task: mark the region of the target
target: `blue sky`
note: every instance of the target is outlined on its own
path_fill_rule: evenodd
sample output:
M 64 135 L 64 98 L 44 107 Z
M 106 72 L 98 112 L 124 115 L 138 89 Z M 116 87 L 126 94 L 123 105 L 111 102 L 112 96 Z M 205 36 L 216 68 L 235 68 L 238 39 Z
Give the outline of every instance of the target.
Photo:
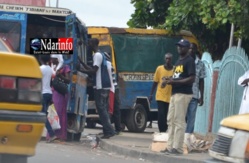
M 59 7 L 66 8 L 67 8 L 71 10 L 83 21 L 84 21 L 87 26 L 99 26 L 118 27 L 128 27 L 126 23 L 130 19 L 131 15 L 134 11 L 134 8 L 132 4 L 130 4 L 130 0 L 59 0 Z M 50 0 L 50 4 L 52 8 L 56 6 L 56 0 Z M 49 4 L 49 0 L 47 0 L 47 5 Z

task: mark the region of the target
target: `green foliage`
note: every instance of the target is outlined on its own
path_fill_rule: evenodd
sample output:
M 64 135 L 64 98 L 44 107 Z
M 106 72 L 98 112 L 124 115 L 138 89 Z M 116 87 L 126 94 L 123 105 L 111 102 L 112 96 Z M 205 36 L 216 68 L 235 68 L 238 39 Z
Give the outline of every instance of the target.
M 132 17 L 127 23 L 129 27 L 143 28 L 152 27 L 156 27 L 165 23 L 165 18 L 167 9 L 172 1 L 173 0 L 131 0 L 131 2 L 134 6 L 135 8 L 135 12 L 130 16 Z
M 170 0 L 172 1 L 164 0 L 132 0 L 131 3 L 136 7 L 135 13 L 131 17 L 127 24 L 131 27 L 136 27 L 145 28 L 149 26 L 156 28 L 164 28 L 176 32 L 182 29 L 190 30 L 198 39 L 204 49 L 209 51 L 210 53 L 214 54 L 214 57 L 220 57 L 228 47 L 230 32 L 232 22 L 235 26 L 235 38 L 243 38 L 243 41 L 247 41 L 249 37 L 249 25 L 248 16 L 249 0 Z

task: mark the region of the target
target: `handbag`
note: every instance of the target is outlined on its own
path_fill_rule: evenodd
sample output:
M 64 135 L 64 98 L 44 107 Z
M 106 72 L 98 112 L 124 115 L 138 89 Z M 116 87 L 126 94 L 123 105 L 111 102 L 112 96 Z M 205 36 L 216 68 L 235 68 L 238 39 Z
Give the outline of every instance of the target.
M 56 75 L 52 82 L 52 85 L 55 90 L 59 93 L 63 95 L 67 94 L 68 92 L 68 85 L 60 76 Z
M 53 130 L 57 130 L 61 128 L 60 124 L 59 117 L 54 106 L 54 104 L 50 105 L 47 112 L 48 112 L 48 113 L 47 117 L 50 124 Z

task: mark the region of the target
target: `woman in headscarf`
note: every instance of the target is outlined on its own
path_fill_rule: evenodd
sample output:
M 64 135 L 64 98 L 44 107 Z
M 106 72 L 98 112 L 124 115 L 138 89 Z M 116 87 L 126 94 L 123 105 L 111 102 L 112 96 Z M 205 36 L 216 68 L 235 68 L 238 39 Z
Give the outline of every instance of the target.
M 58 70 L 62 67 L 64 62 L 63 57 L 61 54 L 56 54 L 58 55 L 51 55 L 51 58 L 57 58 L 58 62 L 57 66 L 56 64 L 55 66 L 52 62 L 52 66 L 51 66 L 54 72 L 54 74 L 55 74 L 57 70 Z
M 59 130 L 55 130 L 55 135 L 62 141 L 66 141 L 67 137 L 67 110 L 68 94 L 62 95 L 64 94 L 60 94 L 60 93 L 54 89 L 53 89 L 53 95 L 52 97 L 55 108 L 59 117 L 60 124 L 61 128 Z M 52 67 L 53 68 L 55 73 L 54 75 L 58 75 L 62 78 L 63 78 L 66 83 L 69 83 L 70 81 L 70 67 L 67 65 L 63 65 L 63 59 L 62 55 L 51 55 L 52 63 L 53 64 Z

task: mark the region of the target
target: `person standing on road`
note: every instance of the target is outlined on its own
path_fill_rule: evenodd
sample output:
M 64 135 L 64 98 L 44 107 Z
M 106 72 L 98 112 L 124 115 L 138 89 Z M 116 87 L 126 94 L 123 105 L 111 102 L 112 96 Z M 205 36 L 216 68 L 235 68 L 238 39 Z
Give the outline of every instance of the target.
M 249 69 L 247 72 L 238 79 L 238 85 L 243 86 L 244 88 L 244 90 L 241 103 L 240 107 L 239 114 L 244 114 L 249 113 L 249 92 L 248 88 L 249 80 Z
M 198 58 L 197 53 L 197 45 L 193 43 L 191 43 L 190 46 L 189 53 L 191 57 L 195 60 L 196 73 L 195 77 L 195 81 L 193 84 L 192 91 L 193 89 L 193 97 L 190 102 L 187 110 L 187 114 L 186 118 L 187 122 L 187 125 L 185 133 L 185 144 L 190 145 L 189 142 L 190 136 L 194 131 L 195 120 L 196 116 L 196 112 L 198 104 L 201 106 L 203 105 L 204 87 L 204 78 L 206 77 L 205 66 L 203 62 Z
M 167 119 L 168 125 L 168 133 L 169 137 L 168 138 L 167 147 L 165 151 L 168 154 L 183 154 L 184 132 L 185 132 L 186 122 L 185 120 L 188 106 L 190 101 L 193 97 L 192 86 L 195 79 L 195 63 L 193 58 L 189 54 L 188 56 L 188 51 L 190 46 L 190 42 L 186 40 L 182 39 L 177 44 L 177 50 L 180 55 L 178 60 L 175 65 L 173 77 L 164 81 L 163 84 L 172 85 L 172 95 L 170 99 L 169 111 Z
M 109 54 L 105 52 L 104 54 L 105 54 L 107 61 L 107 62 L 111 69 L 111 79 L 113 84 L 114 90 L 109 91 L 115 96 L 111 97 L 111 95 L 110 95 L 110 105 L 113 105 L 113 108 L 110 107 L 110 110 L 113 109 L 113 110 L 109 112 L 111 112 L 112 116 L 111 115 L 111 119 L 113 119 L 115 130 L 116 134 L 118 135 L 121 131 L 121 117 L 120 106 L 119 89 L 116 78 L 115 72 L 113 67 L 111 63 L 111 58 Z
M 156 95 L 156 99 L 158 107 L 158 124 L 159 132 L 166 132 L 168 128 L 167 121 L 166 121 L 168 113 L 169 104 L 171 95 L 172 87 L 171 85 L 162 85 L 163 81 L 167 79 L 167 78 L 171 78 L 173 74 L 172 55 L 171 53 L 167 53 L 164 58 L 165 60 L 165 64 L 163 65 L 158 66 L 154 75 L 154 80 L 150 95 L 149 100 L 151 103 L 154 92 L 154 91 L 157 87 Z
M 50 87 L 53 72 L 52 69 L 49 64 L 50 60 L 50 56 L 48 55 L 44 55 L 40 56 L 40 61 L 42 65 L 41 64 L 40 69 L 42 73 L 42 109 L 42 113 L 43 111 L 46 115 L 48 114 L 47 112 L 48 108 L 52 101 L 52 92 L 51 85 Z M 50 139 L 49 139 L 46 141 L 51 142 L 57 139 L 57 138 L 55 135 L 55 133 L 52 128 L 48 120 L 49 119 L 46 119 L 45 126 L 49 135 Z
M 93 68 L 83 63 L 82 62 L 82 67 L 78 66 L 77 69 L 82 72 L 84 73 L 91 74 L 95 74 L 94 89 L 95 102 L 99 116 L 103 129 L 104 136 L 100 137 L 103 139 L 108 139 L 116 134 L 111 124 L 110 119 L 108 114 L 109 104 L 109 96 L 111 84 L 110 81 L 111 80 L 109 76 L 107 66 L 106 59 L 105 55 L 100 53 L 98 48 L 99 40 L 95 38 L 91 38 L 89 42 L 89 46 L 90 50 L 94 52 L 93 59 Z
M 65 94 L 60 94 L 59 92 L 54 89 L 53 90 L 53 97 L 52 97 L 54 105 L 55 108 L 59 117 L 60 124 L 61 128 L 55 131 L 56 136 L 61 140 L 59 141 L 66 141 L 67 139 L 67 109 L 68 97 L 68 93 L 64 95 Z M 57 71 L 57 66 L 59 66 L 60 60 L 63 57 L 55 53 L 55 55 L 51 55 L 54 71 L 57 74 L 53 74 L 57 76 L 57 75 L 61 78 L 68 84 L 70 83 L 70 68 L 68 65 L 64 65 L 59 69 Z

